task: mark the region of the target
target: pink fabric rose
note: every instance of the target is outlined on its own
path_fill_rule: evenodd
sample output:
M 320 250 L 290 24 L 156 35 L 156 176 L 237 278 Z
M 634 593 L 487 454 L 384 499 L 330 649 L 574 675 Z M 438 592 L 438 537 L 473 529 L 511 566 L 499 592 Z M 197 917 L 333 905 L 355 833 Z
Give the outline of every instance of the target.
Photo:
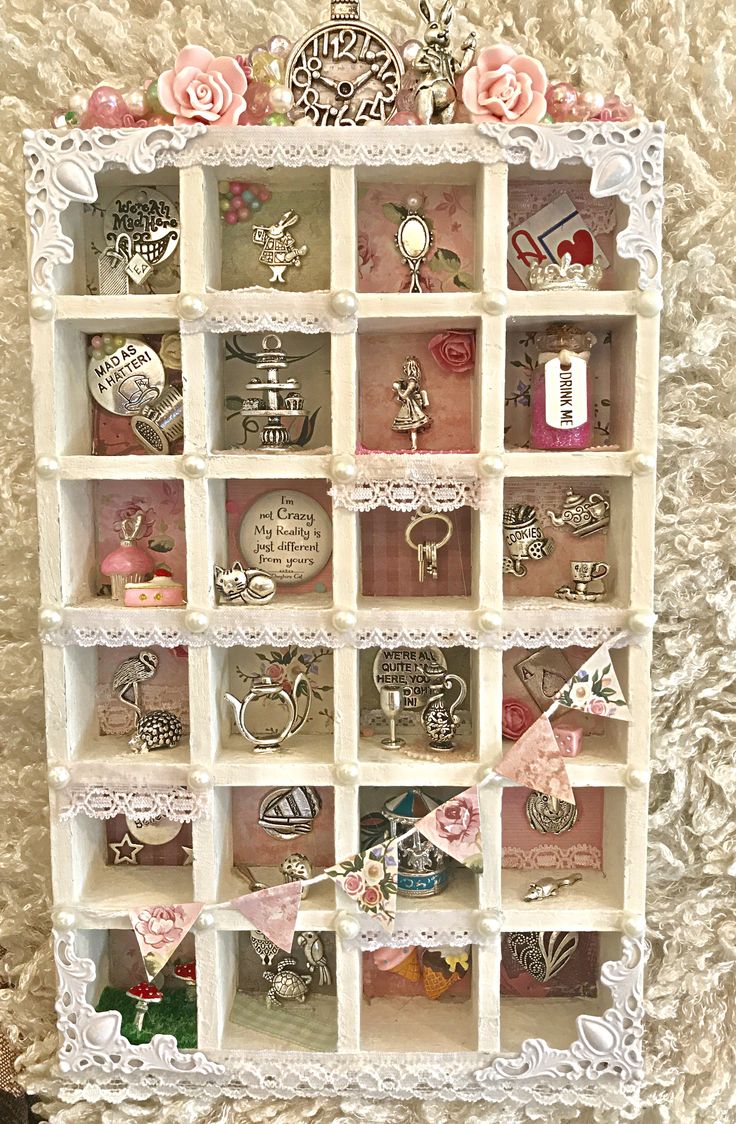
M 604 700 L 597 698 L 593 698 L 589 704 L 589 709 L 591 713 L 603 716 L 607 716 L 608 712 L 608 705 Z
M 440 836 L 455 843 L 459 843 L 476 836 L 480 825 L 480 816 L 477 804 L 466 797 L 461 796 L 442 805 L 436 811 L 436 824 Z
M 155 906 L 141 911 L 135 929 L 147 945 L 154 949 L 161 949 L 181 939 L 182 931 L 177 925 L 180 915 L 178 907 Z
M 173 69 L 164 72 L 158 79 L 158 97 L 163 108 L 174 117 L 175 125 L 201 121 L 209 125 L 237 125 L 247 108 L 244 96 L 248 86 L 247 74 L 237 60 L 227 56 L 216 57 L 203 46 L 189 45 L 179 52 Z
M 432 337 L 428 345 L 428 349 L 432 357 L 441 369 L 447 373 L 465 373 L 474 369 L 475 363 L 475 332 L 471 330 L 446 330 Z
M 362 875 L 358 872 L 350 872 L 345 877 L 342 884 L 345 892 L 354 897 L 360 895 L 364 887 L 364 881 Z
M 501 121 L 509 123 L 527 122 L 532 123 L 541 121 L 547 110 L 545 94 L 548 83 L 545 70 L 539 62 L 529 57 L 517 54 L 513 48 L 504 43 L 480 51 L 475 65 L 468 70 L 463 78 L 462 98 L 474 121 Z
M 362 904 L 367 908 L 372 908 L 378 905 L 381 900 L 381 892 L 375 885 L 369 885 L 364 888 L 362 896 Z
M 502 700 L 502 736 L 514 741 L 518 740 L 535 721 L 535 715 L 531 708 L 523 701 L 513 697 L 507 696 Z

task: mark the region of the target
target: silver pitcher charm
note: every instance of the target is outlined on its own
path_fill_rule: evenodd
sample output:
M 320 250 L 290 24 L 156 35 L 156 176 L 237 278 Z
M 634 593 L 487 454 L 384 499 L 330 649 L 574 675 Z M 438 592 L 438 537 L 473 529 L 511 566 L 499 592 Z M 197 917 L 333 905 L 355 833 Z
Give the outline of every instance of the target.
M 419 10 L 426 23 L 424 34 L 425 44 L 414 59 L 413 68 L 421 78 L 415 92 L 415 110 L 423 124 L 439 123 L 448 124 L 454 120 L 458 96 L 455 85 L 456 75 L 469 67 L 475 55 L 476 35 L 472 31 L 461 45 L 463 53 L 460 59 L 455 58 L 449 49 L 450 29 L 455 9 L 451 0 L 446 1 L 437 15 L 426 0 L 420 0 Z
M 308 717 L 312 698 L 311 687 L 305 674 L 299 673 L 294 680 L 290 693 L 277 681 L 268 676 L 259 677 L 254 680 L 250 690 L 242 701 L 230 693 L 225 693 L 224 697 L 233 710 L 238 731 L 245 739 L 253 744 L 255 753 L 274 752 L 280 748 L 283 742 L 295 734 L 302 728 Z M 260 701 L 272 701 L 280 703 L 285 709 L 286 719 L 281 729 L 275 732 L 256 733 L 251 731 L 246 724 L 246 711 L 251 704 Z M 306 702 L 303 713 L 299 714 L 296 698 L 301 685 L 305 688 Z
M 456 712 L 467 693 L 466 683 L 457 675 L 449 672 L 437 662 L 424 665 L 423 670 L 428 682 L 429 698 L 420 715 L 420 719 L 429 738 L 429 748 L 443 752 L 454 748 L 454 737 L 460 720 Z M 446 695 L 454 683 L 458 684 L 458 695 L 449 705 Z
M 554 548 L 554 543 L 543 535 L 538 516 L 534 507 L 526 504 L 518 504 L 504 509 L 503 518 L 503 530 L 505 543 L 508 553 L 503 560 L 503 572 L 520 578 L 527 575 L 525 560 L 540 561 L 551 554 Z

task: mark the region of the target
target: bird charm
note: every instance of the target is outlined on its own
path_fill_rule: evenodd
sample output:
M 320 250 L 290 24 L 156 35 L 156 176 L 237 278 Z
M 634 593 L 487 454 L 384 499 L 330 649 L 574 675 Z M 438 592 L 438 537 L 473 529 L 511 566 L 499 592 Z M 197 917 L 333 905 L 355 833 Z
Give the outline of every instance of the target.
M 318 985 L 327 986 L 331 984 L 332 978 L 326 957 L 322 940 L 316 932 L 304 931 L 297 935 L 297 943 L 303 949 L 309 970 L 314 975 L 316 969 Z
M 140 683 L 154 676 L 158 668 L 159 659 L 155 653 L 149 650 L 145 650 L 134 656 L 128 657 L 119 664 L 114 673 L 112 681 L 112 690 L 117 695 L 121 702 L 135 710 L 139 720 L 141 716 L 140 697 Z
M 280 951 L 276 945 L 260 930 L 252 930 L 250 936 L 252 947 L 264 966 L 270 967 Z

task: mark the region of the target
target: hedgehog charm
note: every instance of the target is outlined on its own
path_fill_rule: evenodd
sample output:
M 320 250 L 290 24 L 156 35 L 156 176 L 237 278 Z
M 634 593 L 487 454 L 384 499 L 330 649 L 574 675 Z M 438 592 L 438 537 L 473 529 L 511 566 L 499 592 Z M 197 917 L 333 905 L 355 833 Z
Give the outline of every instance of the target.
M 132 750 L 137 753 L 145 753 L 158 750 L 175 748 L 181 740 L 183 730 L 181 721 L 176 715 L 169 711 L 163 710 L 156 710 L 144 715 L 138 721 L 135 732 L 128 743 Z

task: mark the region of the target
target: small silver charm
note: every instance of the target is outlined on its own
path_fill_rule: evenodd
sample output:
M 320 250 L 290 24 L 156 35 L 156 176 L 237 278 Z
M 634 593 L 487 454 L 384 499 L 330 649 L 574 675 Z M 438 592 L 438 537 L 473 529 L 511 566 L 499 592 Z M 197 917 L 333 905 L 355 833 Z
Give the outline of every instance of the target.
M 392 386 L 395 396 L 400 404 L 400 408 L 392 423 L 392 430 L 399 432 L 409 432 L 411 441 L 411 451 L 417 451 L 417 433 L 431 427 L 433 421 L 426 412 L 429 405 L 429 396 L 426 390 L 421 387 L 422 372 L 421 367 L 416 357 L 412 356 L 406 359 L 403 366 L 403 378 L 394 382 Z
M 405 532 L 405 542 L 417 553 L 418 567 L 418 582 L 424 582 L 427 576 L 436 580 L 438 576 L 437 552 L 449 542 L 453 534 L 454 529 L 451 519 L 443 513 L 431 511 L 425 508 L 420 508 L 409 524 Z M 431 540 L 416 544 L 412 537 L 412 532 L 421 524 L 433 520 L 443 523 L 446 529 L 444 536 L 438 541 Z
M 241 407 L 240 414 L 253 423 L 257 431 L 260 422 L 260 451 L 276 452 L 287 451 L 292 447 L 292 440 L 283 420 L 292 421 L 296 418 L 306 418 L 308 414 L 304 407 L 304 400 L 299 382 L 293 377 L 278 376 L 280 371 L 285 371 L 290 361 L 281 347 L 281 339 L 277 335 L 269 334 L 262 338 L 262 351 L 257 353 L 256 368 L 267 373 L 265 377 L 251 379 L 247 385 L 248 391 L 260 396 L 246 398 Z
M 312 878 L 314 871 L 312 864 L 308 857 L 301 853 L 295 852 L 286 856 L 279 867 L 284 882 L 306 881 Z M 302 888 L 301 897 L 303 901 L 308 895 L 310 887 L 306 886 Z
M 439 123 L 448 124 L 453 122 L 457 105 L 456 76 L 470 67 L 475 54 L 476 34 L 472 31 L 461 44 L 462 58 L 455 58 L 449 50 L 450 28 L 454 13 L 453 3 L 449 0 L 444 3 L 439 14 L 435 14 L 427 0 L 420 0 L 419 10 L 427 25 L 424 31 L 425 46 L 418 52 L 413 62 L 413 69 L 420 75 L 424 76 L 415 91 L 415 106 L 417 115 L 423 124 Z
M 180 743 L 183 731 L 181 722 L 177 716 L 170 711 L 162 710 L 155 710 L 143 715 L 139 720 L 135 732 L 129 741 L 129 745 L 134 752 L 143 753 L 173 748 Z
M 301 267 L 301 260 L 306 254 L 308 249 L 307 245 L 297 246 L 293 237 L 287 230 L 301 219 L 295 211 L 287 210 L 276 223 L 270 226 L 254 225 L 252 239 L 255 244 L 262 247 L 259 261 L 271 269 L 270 283 L 286 283 L 285 271 L 292 266 L 297 268 Z
M 122 346 L 110 354 L 97 358 L 93 355 L 89 360 L 87 370 L 88 385 L 91 395 L 102 408 L 112 414 L 131 417 L 157 401 L 165 386 L 165 373 L 163 363 L 154 349 L 141 338 L 126 338 Z
M 294 680 L 290 691 L 286 690 L 281 682 L 267 676 L 258 677 L 252 681 L 250 690 L 242 701 L 227 691 L 224 697 L 233 710 L 237 729 L 244 738 L 253 744 L 253 752 L 258 753 L 267 753 L 274 752 L 281 748 L 282 743 L 298 732 L 308 719 L 312 698 L 311 686 L 306 675 L 299 673 Z M 249 706 L 265 701 L 278 702 L 285 708 L 285 717 L 281 728 L 275 731 L 252 732 L 245 721 Z M 305 702 L 300 715 L 297 700 L 300 690 L 305 697 Z
M 590 494 L 587 499 L 580 495 L 573 493 L 572 489 L 568 489 L 563 506 L 559 514 L 548 510 L 547 515 L 554 526 L 571 528 L 573 534 L 577 537 L 584 537 L 602 530 L 608 527 L 610 522 L 610 501 L 602 495 L 597 493 Z
M 531 883 L 527 892 L 522 899 L 526 902 L 537 901 L 555 897 L 560 889 L 574 885 L 581 880 L 582 875 L 575 873 L 557 880 L 552 877 L 543 877 Z
M 516 932 L 508 934 L 506 940 L 511 953 L 524 969 L 540 983 L 548 982 L 564 968 L 578 947 L 578 933 L 554 932 Z
M 573 582 L 573 586 L 563 586 L 556 590 L 555 596 L 560 599 L 573 602 L 594 603 L 604 600 L 606 596 L 605 584 L 603 579 L 608 575 L 610 568 L 608 564 L 598 561 L 572 561 L 570 565 Z M 594 584 L 597 588 L 591 589 Z
M 312 983 L 312 975 L 294 971 L 298 966 L 297 960 L 292 957 L 284 957 L 275 967 L 275 972 L 267 971 L 263 973 L 263 977 L 271 986 L 266 996 L 266 1005 L 268 1009 L 282 1005 L 282 1001 L 295 1001 L 304 1004 Z
M 434 750 L 445 751 L 453 749 L 456 730 L 460 720 L 456 712 L 467 693 L 467 687 L 462 678 L 455 674 L 449 672 L 439 664 L 426 664 L 423 669 L 429 686 L 429 698 L 421 713 L 421 721 L 429 740 L 429 747 Z M 449 704 L 445 694 L 452 688 L 453 683 L 457 684 L 457 695 Z
M 528 572 L 524 561 L 531 560 L 540 561 L 551 554 L 554 548 L 554 542 L 543 535 L 538 516 L 534 507 L 526 504 L 516 504 L 504 509 L 503 518 L 503 532 L 508 555 L 503 557 L 503 572 L 519 578 L 526 576 Z
M 295 786 L 274 789 L 267 793 L 260 802 L 258 824 L 267 834 L 276 839 L 291 840 L 312 831 L 315 819 L 322 809 L 322 802 L 318 792 L 310 786 Z
M 177 387 L 167 386 L 155 401 L 145 405 L 139 413 L 131 419 L 131 428 L 134 435 L 141 445 L 152 454 L 167 455 L 173 442 L 182 437 L 184 432 L 183 397 Z
M 400 749 L 406 744 L 404 739 L 396 736 L 396 721 L 403 708 L 403 690 L 381 687 L 379 693 L 380 707 L 383 714 L 389 722 L 389 736 L 381 739 L 381 745 L 388 750 Z
M 531 828 L 542 833 L 562 834 L 574 827 L 578 817 L 577 805 L 546 794 L 535 791 L 528 796 L 525 806 L 526 816 Z
M 546 710 L 557 693 L 572 676 L 574 669 L 562 650 L 546 647 L 533 652 L 514 665 L 514 670 L 523 686 L 540 710 Z
M 317 974 L 317 984 L 321 986 L 329 986 L 333 980 L 327 960 L 322 939 L 318 933 L 310 931 L 302 931 L 297 936 L 297 943 L 303 950 L 309 969 L 313 976 Z
M 112 678 L 112 690 L 124 704 L 132 708 L 136 715 L 135 731 L 128 743 L 133 752 L 142 753 L 176 747 L 181 741 L 183 729 L 180 719 L 172 712 L 164 710 L 155 710 L 145 714 L 142 709 L 140 698 L 140 683 L 153 677 L 158 669 L 159 658 L 153 651 L 145 650 L 136 655 L 126 658 L 117 667 Z
M 144 650 L 137 655 L 126 658 L 116 667 L 112 680 L 112 690 L 124 704 L 133 708 L 139 719 L 141 715 L 140 694 L 140 683 L 153 677 L 158 669 L 159 660 L 157 654 L 149 650 Z
M 108 845 L 115 855 L 112 865 L 138 865 L 138 857 L 139 853 L 143 848 L 144 843 L 135 843 L 131 838 L 130 834 L 126 832 L 118 842 L 110 842 Z
M 123 255 L 117 253 L 112 249 L 108 249 L 99 254 L 97 261 L 98 267 L 98 289 L 100 295 L 129 295 L 130 280 L 126 268 L 127 262 Z
M 276 945 L 260 930 L 252 930 L 250 936 L 252 947 L 264 966 L 270 967 L 276 957 L 280 951 Z M 266 888 L 257 883 L 259 889 Z
M 214 567 L 214 585 L 221 595 L 221 601 L 228 605 L 239 600 L 244 604 L 265 604 L 271 601 L 276 591 L 276 586 L 272 577 L 263 571 L 252 568 L 244 569 L 240 562 L 236 561 L 232 566 L 226 569 L 218 566 Z
M 432 245 L 433 236 L 426 219 L 420 212 L 422 201 L 419 197 L 411 195 L 407 200 L 408 212 L 401 222 L 396 235 L 396 243 L 399 253 L 410 270 L 410 293 L 422 293 L 422 288 L 419 279 L 419 271 Z
M 126 191 L 114 198 L 106 208 L 103 225 L 108 255 L 112 252 L 115 256 L 124 260 L 126 275 L 136 284 L 143 284 L 153 271 L 154 267 L 170 256 L 178 246 L 179 236 L 179 212 L 175 203 L 157 189 L 137 187 Z

